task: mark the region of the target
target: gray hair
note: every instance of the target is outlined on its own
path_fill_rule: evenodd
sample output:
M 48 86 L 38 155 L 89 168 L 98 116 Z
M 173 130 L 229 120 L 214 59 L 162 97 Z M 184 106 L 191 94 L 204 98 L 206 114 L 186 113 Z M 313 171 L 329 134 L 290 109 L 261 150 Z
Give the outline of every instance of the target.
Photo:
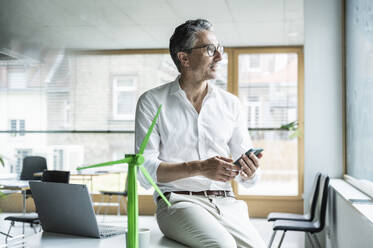
M 169 49 L 171 57 L 175 64 L 179 72 L 181 72 L 181 63 L 177 56 L 177 52 L 185 52 L 190 53 L 193 46 L 197 38 L 197 33 L 205 30 L 212 31 L 212 25 L 209 21 L 202 19 L 197 19 L 195 20 L 189 20 L 175 28 L 174 32 L 170 39 Z

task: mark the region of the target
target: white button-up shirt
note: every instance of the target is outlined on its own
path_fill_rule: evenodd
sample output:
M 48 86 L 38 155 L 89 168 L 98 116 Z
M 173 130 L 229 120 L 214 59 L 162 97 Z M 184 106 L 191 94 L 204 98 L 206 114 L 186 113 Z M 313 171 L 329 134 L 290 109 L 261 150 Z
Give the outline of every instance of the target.
M 135 131 L 135 149 L 137 153 L 160 104 L 162 104 L 162 109 L 144 152 L 145 161 L 143 165 L 149 173 L 162 192 L 181 191 L 228 190 L 232 190 L 230 182 L 222 182 L 209 179 L 203 176 L 197 176 L 185 178 L 166 183 L 157 182 L 157 170 L 160 162 L 171 162 L 175 163 L 207 159 L 217 155 L 227 157 L 231 156 L 235 160 L 253 146 L 244 121 L 241 118 L 241 109 L 239 99 L 235 96 L 223 90 L 208 83 L 208 92 L 205 97 L 199 114 L 187 98 L 186 93 L 181 89 L 178 76 L 176 80 L 145 92 L 138 100 L 136 112 Z M 246 186 L 253 185 L 258 178 L 257 172 L 252 179 L 245 181 L 239 175 L 234 179 Z M 138 178 L 142 186 L 148 189 L 151 185 L 140 171 Z M 155 190 L 154 199 L 158 196 Z

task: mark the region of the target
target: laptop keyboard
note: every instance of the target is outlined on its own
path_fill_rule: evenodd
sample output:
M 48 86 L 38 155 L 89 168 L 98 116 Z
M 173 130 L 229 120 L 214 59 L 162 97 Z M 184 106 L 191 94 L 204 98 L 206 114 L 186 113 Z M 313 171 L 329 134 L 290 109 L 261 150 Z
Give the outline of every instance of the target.
M 104 225 L 100 225 L 98 226 L 99 230 L 100 238 L 105 238 L 110 237 L 116 235 L 124 234 L 125 232 L 125 227 L 113 226 Z

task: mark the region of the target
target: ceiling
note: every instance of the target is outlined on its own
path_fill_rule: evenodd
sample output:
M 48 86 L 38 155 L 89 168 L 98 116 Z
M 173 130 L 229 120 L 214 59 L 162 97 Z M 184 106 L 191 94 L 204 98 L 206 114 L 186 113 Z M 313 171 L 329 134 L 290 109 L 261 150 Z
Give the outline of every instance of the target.
M 283 45 L 303 45 L 304 38 L 303 0 L 149 0 L 0 0 L 0 49 L 5 48 L 18 52 L 46 47 L 50 48 L 107 49 L 162 48 L 167 48 L 170 37 L 175 27 L 188 19 L 203 18 L 212 22 L 219 41 L 225 46 L 260 46 Z

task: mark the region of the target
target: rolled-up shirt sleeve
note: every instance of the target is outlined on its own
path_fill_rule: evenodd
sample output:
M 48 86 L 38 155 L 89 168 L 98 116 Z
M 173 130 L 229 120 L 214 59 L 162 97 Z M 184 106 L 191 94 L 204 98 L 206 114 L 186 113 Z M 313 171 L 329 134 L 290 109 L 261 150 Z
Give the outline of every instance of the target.
M 139 99 L 137 103 L 136 111 L 135 124 L 135 152 L 138 153 L 140 149 L 141 144 L 157 112 L 157 107 L 152 100 L 151 102 L 148 95 L 145 92 Z M 150 175 L 155 183 L 157 183 L 157 170 L 159 165 L 162 161 L 158 159 L 159 153 L 160 140 L 159 125 L 159 119 L 158 119 L 152 133 L 149 138 L 148 142 L 143 154 L 145 161 L 143 165 Z M 141 171 L 139 169 L 138 174 L 138 179 L 140 183 L 145 189 L 149 189 L 151 185 L 147 180 Z
M 238 99 L 236 99 L 235 106 L 235 122 L 234 127 L 231 138 L 228 144 L 234 161 L 236 160 L 243 154 L 248 150 L 253 147 L 251 139 L 243 118 L 242 112 L 241 105 Z M 244 181 L 240 175 L 239 175 L 234 179 L 245 187 L 250 187 L 254 185 L 259 179 L 260 173 L 260 169 L 258 169 L 252 178 Z

